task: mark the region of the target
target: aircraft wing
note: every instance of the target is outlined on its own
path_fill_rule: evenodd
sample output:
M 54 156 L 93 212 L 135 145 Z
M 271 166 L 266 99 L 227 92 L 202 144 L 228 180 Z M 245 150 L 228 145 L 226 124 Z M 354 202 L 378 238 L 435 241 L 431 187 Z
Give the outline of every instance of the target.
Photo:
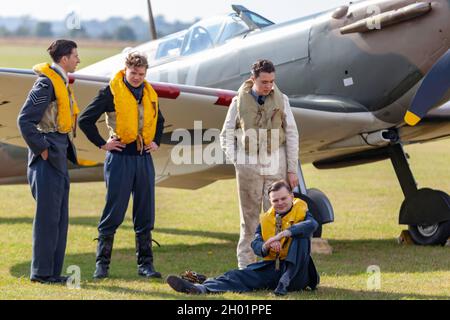
M 450 137 L 450 101 L 442 106 L 429 112 L 424 118 L 422 123 L 420 123 L 414 127 L 408 126 L 404 126 L 399 129 L 400 137 L 401 135 L 402 140 L 411 143 L 421 143 Z
M 428 113 L 418 125 L 412 127 L 403 122 L 397 125 L 385 123 L 378 123 L 368 124 L 363 130 L 356 134 L 343 138 L 338 138 L 333 142 L 323 145 L 312 155 L 310 160 L 317 169 L 329 169 L 347 167 L 389 159 L 388 145 L 392 142 L 399 140 L 405 145 L 421 143 L 450 138 L 450 101 L 448 103 Z
M 222 122 L 232 99 L 236 93 L 232 91 L 204 88 L 153 82 L 152 84 L 160 98 L 160 106 L 167 120 L 165 125 L 166 129 L 175 128 L 191 128 L 195 120 L 202 120 L 204 128 L 216 127 L 216 124 Z M 13 69 L 0 69 L 0 141 L 6 143 L 21 146 L 26 146 L 17 128 L 17 115 L 25 100 L 28 93 L 36 79 L 36 75 L 32 71 Z M 87 76 L 73 74 L 71 78 L 78 104 L 81 110 L 95 97 L 99 90 L 109 84 L 109 79 L 105 77 Z M 77 138 L 77 146 L 81 152 L 82 158 L 95 161 L 102 161 L 104 155 L 94 145 L 93 149 L 90 143 L 80 134 Z M 108 135 L 104 127 L 102 133 Z M 103 117 L 98 121 L 103 122 Z
M 189 174 L 205 170 L 212 166 L 204 165 L 181 166 L 171 164 L 170 159 L 171 150 L 176 143 L 170 143 L 170 135 L 174 130 L 183 128 L 187 130 L 194 130 L 194 121 L 202 121 L 203 128 L 221 128 L 224 119 L 235 92 L 231 91 L 151 82 L 160 97 L 160 107 L 166 120 L 162 146 L 153 156 L 158 181 L 166 180 L 169 175 Z M 30 70 L 8 69 L 0 69 L 0 160 L 4 169 L 0 169 L 0 184 L 19 183 L 26 182 L 26 145 L 17 127 L 17 116 L 36 78 L 35 74 Z M 104 151 L 99 149 L 87 140 L 83 133 L 79 129 L 75 141 L 79 159 L 92 168 L 69 167 L 73 181 L 89 181 L 102 179 L 102 164 L 104 160 Z M 108 84 L 109 78 L 74 74 L 71 77 L 76 98 L 81 110 L 95 97 L 99 90 Z M 182 183 L 187 187 L 199 187 L 206 184 L 202 182 L 195 182 L 193 178 L 191 183 Z M 105 125 L 99 125 L 100 134 L 105 137 L 109 136 Z M 105 121 L 103 117 L 99 119 L 100 124 Z M 13 165 L 15 170 L 10 170 Z
M 234 178 L 234 169 L 231 165 L 203 163 L 200 154 L 200 161 L 195 164 L 195 150 L 202 152 L 208 143 L 202 142 L 201 134 L 206 130 L 212 128 L 217 131 L 222 127 L 230 102 L 237 92 L 225 90 L 152 82 L 160 98 L 160 107 L 166 120 L 161 149 L 153 154 L 158 186 L 196 189 L 220 179 Z M 353 156 L 368 152 L 370 158 L 377 158 L 370 153 L 384 146 L 367 144 L 365 133 L 388 128 L 395 125 L 377 123 L 377 119 L 362 106 L 345 98 L 331 97 L 305 96 L 307 97 L 290 97 L 293 113 L 300 131 L 301 143 L 301 158 L 303 163 L 326 164 L 321 167 L 333 167 L 337 159 L 344 159 L 342 163 L 353 165 L 345 159 Z M 2 164 L 0 171 L 0 184 L 26 182 L 26 146 L 17 128 L 16 118 L 36 77 L 31 70 L 0 69 L 0 160 Z M 406 143 L 422 142 L 450 136 L 450 107 L 446 106 L 432 111 L 417 127 L 399 127 L 399 134 Z M 105 153 L 90 143 L 82 133 L 78 132 L 75 143 L 78 151 L 78 156 L 86 166 L 80 167 L 70 166 L 71 181 L 97 181 L 103 178 L 102 165 Z M 100 88 L 104 87 L 109 82 L 109 78 L 74 74 L 72 78 L 75 93 L 81 110 L 94 98 Z M 171 155 L 178 140 L 172 141 L 172 133 L 178 129 L 185 129 L 191 139 L 187 142 L 192 152 L 193 164 L 178 164 L 173 162 Z M 107 138 L 106 125 L 101 125 L 105 120 L 101 117 L 99 128 L 102 135 Z M 211 144 L 219 150 L 217 138 Z

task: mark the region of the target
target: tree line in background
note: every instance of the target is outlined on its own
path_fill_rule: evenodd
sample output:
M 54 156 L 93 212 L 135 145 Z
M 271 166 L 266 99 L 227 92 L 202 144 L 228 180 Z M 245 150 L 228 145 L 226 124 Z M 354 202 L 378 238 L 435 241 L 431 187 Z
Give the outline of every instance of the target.
M 0 17 L 0 37 L 63 37 L 108 40 L 131 41 L 148 41 L 150 37 L 148 22 L 139 17 L 135 17 L 130 19 L 125 19 L 118 17 L 112 17 L 105 21 L 93 20 L 80 21 L 76 24 L 68 23 L 67 18 L 60 21 L 39 21 L 28 16 L 22 17 Z M 166 21 L 164 16 L 157 16 L 155 20 L 158 36 L 161 37 L 187 28 L 199 19 L 187 24 L 179 21 L 171 22 Z

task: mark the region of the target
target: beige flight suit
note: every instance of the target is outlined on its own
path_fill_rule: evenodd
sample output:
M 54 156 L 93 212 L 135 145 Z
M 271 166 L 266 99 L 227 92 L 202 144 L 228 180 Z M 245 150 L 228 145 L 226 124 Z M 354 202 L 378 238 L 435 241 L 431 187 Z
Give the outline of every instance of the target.
M 261 163 L 260 158 L 256 159 L 250 155 L 245 155 L 245 163 L 242 163 L 242 152 L 245 148 L 242 143 L 237 143 L 240 140 L 236 124 L 239 123 L 238 119 L 237 98 L 234 98 L 229 108 L 227 116 L 220 136 L 221 146 L 229 160 L 235 165 L 240 207 L 240 237 L 237 249 L 238 268 L 242 269 L 246 267 L 250 264 L 256 262 L 256 256 L 251 248 L 251 244 L 257 227 L 259 223 L 259 215 L 270 208 L 269 198 L 267 192 L 269 187 L 272 183 L 281 179 L 286 179 L 288 172 L 296 173 L 297 171 L 299 148 L 299 137 L 294 117 L 287 96 L 284 95 L 284 107 L 286 143 L 274 151 L 272 151 L 270 164 L 266 160 Z

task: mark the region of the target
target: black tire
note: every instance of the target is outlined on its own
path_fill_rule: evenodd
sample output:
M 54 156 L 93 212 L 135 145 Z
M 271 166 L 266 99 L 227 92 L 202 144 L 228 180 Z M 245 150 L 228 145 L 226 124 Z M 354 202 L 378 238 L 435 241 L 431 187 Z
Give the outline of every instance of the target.
M 442 222 L 438 224 L 430 226 L 423 226 L 409 225 L 408 229 L 413 240 L 416 244 L 421 245 L 445 245 L 447 241 L 450 237 L 450 220 L 448 221 Z
M 307 190 L 307 195 L 302 194 L 298 193 L 294 193 L 294 196 L 303 200 L 307 203 L 310 212 L 319 225 L 315 232 L 313 234 L 314 238 L 322 238 L 322 228 L 323 224 L 330 223 L 334 221 L 334 212 L 330 202 L 326 195 L 321 191 L 317 189 L 312 188 Z

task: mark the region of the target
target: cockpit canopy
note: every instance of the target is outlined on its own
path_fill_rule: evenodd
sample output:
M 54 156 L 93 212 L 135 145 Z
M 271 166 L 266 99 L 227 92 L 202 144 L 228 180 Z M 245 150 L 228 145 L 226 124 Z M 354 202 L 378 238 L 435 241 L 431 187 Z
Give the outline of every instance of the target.
M 125 56 L 130 52 L 137 51 L 146 53 L 149 59 L 150 67 L 154 67 L 166 64 L 199 53 L 204 52 L 209 49 L 217 48 L 235 39 L 243 38 L 253 31 L 262 29 L 275 24 L 267 19 L 239 5 L 232 5 L 234 12 L 228 15 L 212 18 L 207 18 L 196 23 L 188 29 L 172 34 L 160 39 L 146 43 L 134 48 L 125 48 L 122 53 L 83 69 L 85 73 L 101 74 L 109 77 L 111 72 L 110 67 L 114 63 L 123 64 Z
M 182 56 L 187 56 L 222 44 L 231 39 L 244 34 L 250 31 L 248 26 L 235 14 L 224 17 L 219 17 L 202 20 L 191 27 L 188 31 L 184 39 L 180 52 Z
M 239 37 L 243 37 L 251 31 L 257 29 L 262 29 L 274 23 L 251 11 L 246 11 L 239 14 L 234 13 L 224 16 L 204 19 L 196 23 L 188 29 L 168 36 L 160 40 L 155 56 L 155 60 L 164 59 L 180 56 L 188 56 L 210 48 L 221 46 L 230 40 Z

